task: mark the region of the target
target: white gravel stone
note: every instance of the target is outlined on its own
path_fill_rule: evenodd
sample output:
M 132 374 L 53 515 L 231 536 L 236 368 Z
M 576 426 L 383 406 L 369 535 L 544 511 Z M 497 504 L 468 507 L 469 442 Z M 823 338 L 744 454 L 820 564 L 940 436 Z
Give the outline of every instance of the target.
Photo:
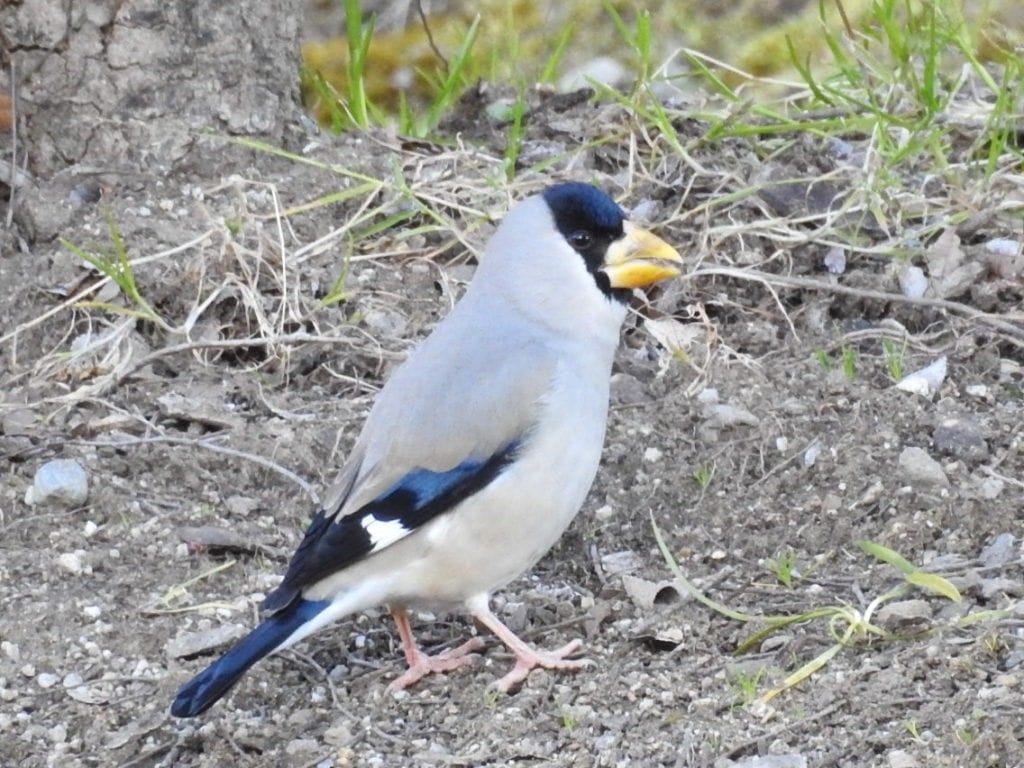
M 56 675 L 51 673 L 41 673 L 36 677 L 36 682 L 38 686 L 44 689 L 48 689 L 60 682 L 60 678 Z
M 913 266 L 909 266 L 899 275 L 899 282 L 901 290 L 906 297 L 912 299 L 921 298 L 924 294 L 928 287 L 928 280 L 923 271 L 920 267 Z
M 34 477 L 33 484 L 26 493 L 25 500 L 28 505 L 50 504 L 69 507 L 82 506 L 86 501 L 89 493 L 88 476 L 84 468 L 76 461 L 68 459 L 59 459 L 48 462 L 37 469 Z
M 84 571 L 84 565 L 80 554 L 76 552 L 61 553 L 56 559 L 57 565 L 73 575 L 81 575 Z
M 6 640 L 1 642 L 0 643 L 0 650 L 11 662 L 19 662 L 21 658 L 18 644 Z
M 900 380 L 895 386 L 898 389 L 920 395 L 928 398 L 940 388 L 947 375 L 947 358 L 942 356 L 926 367 L 910 373 Z
M 891 750 L 887 756 L 889 768 L 919 768 L 919 763 L 916 758 L 905 750 Z

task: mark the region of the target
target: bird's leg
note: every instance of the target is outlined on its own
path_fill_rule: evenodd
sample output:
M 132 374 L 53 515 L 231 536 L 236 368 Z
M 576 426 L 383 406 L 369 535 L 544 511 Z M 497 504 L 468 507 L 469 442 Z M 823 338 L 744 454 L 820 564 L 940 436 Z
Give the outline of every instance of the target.
M 493 684 L 496 689 L 506 693 L 515 688 L 525 680 L 531 670 L 537 667 L 555 670 L 576 670 L 594 663 L 588 659 L 567 659 L 582 648 L 582 641 L 577 639 L 557 649 L 550 651 L 542 651 L 531 648 L 497 618 L 490 610 L 485 601 L 478 601 L 472 607 L 472 615 L 495 634 L 516 655 L 516 663 L 512 670 Z
M 451 671 L 473 663 L 476 659 L 475 652 L 481 650 L 486 643 L 479 637 L 475 637 L 455 648 L 446 650 L 432 656 L 424 653 L 418 646 L 413 636 L 407 611 L 400 608 L 391 608 L 391 614 L 397 626 L 408 668 L 403 674 L 390 683 L 389 689 L 395 691 L 404 689 L 431 673 L 439 673 Z

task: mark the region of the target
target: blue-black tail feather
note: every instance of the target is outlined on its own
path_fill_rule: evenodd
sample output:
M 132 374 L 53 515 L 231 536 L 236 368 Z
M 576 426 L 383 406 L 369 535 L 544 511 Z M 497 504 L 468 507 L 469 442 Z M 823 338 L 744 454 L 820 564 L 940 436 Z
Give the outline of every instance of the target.
M 280 612 L 269 617 L 224 655 L 187 683 L 180 689 L 171 706 L 171 714 L 178 717 L 194 717 L 205 711 L 228 692 L 249 668 L 273 651 L 290 636 L 328 607 L 330 601 L 317 601 L 297 600 Z

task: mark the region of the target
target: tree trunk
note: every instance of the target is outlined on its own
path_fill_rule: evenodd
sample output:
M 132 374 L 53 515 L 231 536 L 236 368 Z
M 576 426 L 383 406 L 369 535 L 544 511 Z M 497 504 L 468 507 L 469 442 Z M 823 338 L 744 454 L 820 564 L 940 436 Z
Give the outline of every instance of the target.
M 8 78 L 13 73 L 18 140 L 16 162 L 36 179 L 15 194 L 17 218 L 28 241 L 52 239 L 67 223 L 74 203 L 107 189 L 144 185 L 172 174 L 186 176 L 200 168 L 205 179 L 231 172 L 243 156 L 209 134 L 257 136 L 279 145 L 288 145 L 301 111 L 298 102 L 298 41 L 301 0 L 200 0 L 176 3 L 163 0 L 23 0 L 0 7 L 0 44 Z M 71 205 L 52 207 L 70 195 Z M 12 144 L 2 140 L 0 150 Z

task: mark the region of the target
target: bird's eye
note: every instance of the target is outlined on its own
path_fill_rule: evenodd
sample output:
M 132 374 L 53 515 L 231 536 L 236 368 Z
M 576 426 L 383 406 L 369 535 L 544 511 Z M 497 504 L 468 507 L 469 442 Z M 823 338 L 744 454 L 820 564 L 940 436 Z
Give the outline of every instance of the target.
M 568 238 L 571 245 L 575 248 L 584 248 L 590 245 L 592 239 L 590 233 L 580 230 L 571 233 Z

